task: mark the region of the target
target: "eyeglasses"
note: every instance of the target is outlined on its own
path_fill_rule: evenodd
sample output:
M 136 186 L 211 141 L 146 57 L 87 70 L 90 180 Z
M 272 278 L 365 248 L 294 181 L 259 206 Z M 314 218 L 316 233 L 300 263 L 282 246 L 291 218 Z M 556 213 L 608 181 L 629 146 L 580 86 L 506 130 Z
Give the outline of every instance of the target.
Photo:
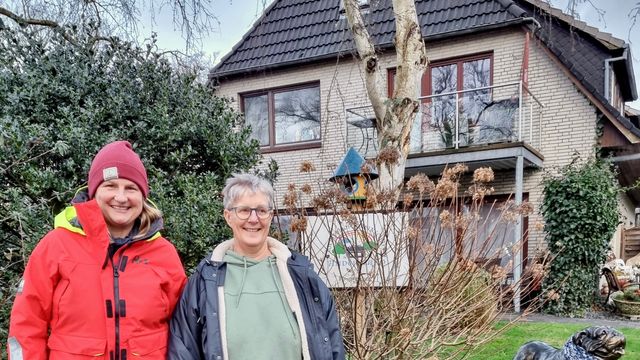
M 237 207 L 233 207 L 229 209 L 234 211 L 237 217 L 242 220 L 246 220 L 250 218 L 251 213 L 255 211 L 256 215 L 259 219 L 265 219 L 269 218 L 272 214 L 272 209 L 263 207 L 253 208 L 245 206 L 239 206 Z

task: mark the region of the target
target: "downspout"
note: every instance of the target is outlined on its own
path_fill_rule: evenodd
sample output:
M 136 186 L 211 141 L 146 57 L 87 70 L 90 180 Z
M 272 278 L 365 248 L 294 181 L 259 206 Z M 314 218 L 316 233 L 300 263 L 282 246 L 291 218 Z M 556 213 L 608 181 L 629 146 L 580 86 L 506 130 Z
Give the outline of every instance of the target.
M 631 161 L 640 160 L 640 153 L 634 153 L 636 154 L 621 155 L 609 158 L 610 161 L 615 163 Z
M 541 28 L 541 24 L 533 17 L 525 17 L 524 19 L 523 17 L 523 22 L 532 22 L 535 27 L 534 33 Z
M 604 93 L 605 99 L 611 103 L 611 97 L 610 99 L 611 94 L 609 93 L 610 85 L 609 87 L 610 78 L 609 73 L 610 75 L 610 63 L 628 59 L 627 56 L 628 47 L 625 47 L 624 50 L 623 55 L 618 57 L 606 59 L 604 61 L 605 66 L 604 69 Z

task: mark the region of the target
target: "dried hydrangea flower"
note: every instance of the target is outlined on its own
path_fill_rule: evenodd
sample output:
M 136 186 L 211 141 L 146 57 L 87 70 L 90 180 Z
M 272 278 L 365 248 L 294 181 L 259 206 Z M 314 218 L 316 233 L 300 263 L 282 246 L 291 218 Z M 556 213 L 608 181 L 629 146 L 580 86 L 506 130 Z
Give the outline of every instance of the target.
M 300 172 L 303 173 L 307 173 L 312 172 L 316 170 L 315 167 L 311 161 L 305 160 L 306 161 L 302 161 L 300 167 Z

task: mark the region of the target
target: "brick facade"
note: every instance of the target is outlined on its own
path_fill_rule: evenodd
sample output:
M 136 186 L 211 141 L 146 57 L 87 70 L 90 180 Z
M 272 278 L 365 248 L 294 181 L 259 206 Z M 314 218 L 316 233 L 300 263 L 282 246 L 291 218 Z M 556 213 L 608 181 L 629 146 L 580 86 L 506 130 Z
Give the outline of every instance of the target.
M 315 149 L 279 152 L 265 154 L 265 159 L 273 158 L 279 163 L 281 175 L 276 186 L 276 192 L 282 196 L 290 182 L 301 183 L 312 181 L 307 174 L 299 174 L 299 166 L 302 161 L 309 160 L 315 164 L 317 171 L 312 175 L 324 180 L 330 176 L 347 149 L 345 143 L 346 134 L 345 109 L 369 104 L 364 85 L 364 77 L 357 62 L 348 54 L 330 62 L 300 66 L 291 69 L 266 71 L 221 83 L 217 94 L 232 98 L 237 106 L 240 100 L 239 93 L 320 80 L 322 129 L 322 147 Z M 594 146 L 597 140 L 596 125 L 596 110 L 543 48 L 541 43 L 530 41 L 529 87 L 532 94 L 544 104 L 540 152 L 544 157 L 544 170 L 526 169 L 524 175 L 524 191 L 537 211 L 541 202 L 542 190 L 541 182 L 544 171 L 553 171 L 571 162 L 576 154 L 586 158 L 594 156 Z M 461 37 L 427 44 L 428 58 L 432 61 L 491 52 L 493 56 L 493 85 L 497 85 L 519 81 L 525 40 L 525 32 L 517 28 Z M 515 190 L 515 170 L 498 172 L 494 185 L 497 194 L 509 194 Z M 543 219 L 536 212 L 529 220 L 529 254 L 533 255 L 537 247 L 544 247 L 543 234 L 532 225 Z M 380 59 L 384 78 L 386 83 L 386 69 L 394 66 L 395 54 L 383 54 Z

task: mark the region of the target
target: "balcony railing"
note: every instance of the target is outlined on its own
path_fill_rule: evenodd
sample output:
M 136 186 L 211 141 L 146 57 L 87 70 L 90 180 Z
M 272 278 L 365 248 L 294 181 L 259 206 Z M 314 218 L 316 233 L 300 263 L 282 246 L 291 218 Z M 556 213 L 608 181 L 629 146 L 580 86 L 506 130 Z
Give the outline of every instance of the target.
M 516 142 L 526 142 L 538 150 L 541 144 L 543 104 L 520 82 L 506 84 L 420 97 L 421 105 L 411 131 L 410 154 L 426 153 L 440 150 L 490 144 Z M 371 105 L 346 109 L 347 133 L 347 147 L 353 146 L 366 158 L 374 157 L 377 153 L 378 140 L 375 125 L 375 117 Z

